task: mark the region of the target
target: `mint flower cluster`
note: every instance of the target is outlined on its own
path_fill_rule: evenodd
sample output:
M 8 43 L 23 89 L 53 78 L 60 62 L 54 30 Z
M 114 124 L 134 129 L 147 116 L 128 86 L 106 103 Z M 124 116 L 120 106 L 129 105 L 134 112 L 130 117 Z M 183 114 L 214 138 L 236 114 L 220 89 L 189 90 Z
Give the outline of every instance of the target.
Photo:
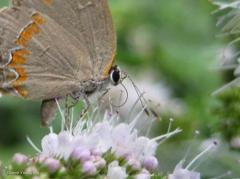
M 195 159 L 187 167 L 183 168 L 183 162 L 180 162 L 172 173 L 167 176 L 160 175 L 158 171 L 161 171 L 161 164 L 156 157 L 156 150 L 161 143 L 170 137 L 180 132 L 180 128 L 171 131 L 170 127 L 166 134 L 154 138 L 150 138 L 140 135 L 139 131 L 136 127 L 139 121 L 140 117 L 144 112 L 144 110 L 129 122 L 120 122 L 119 115 L 106 112 L 104 116 L 94 113 L 88 116 L 87 120 L 85 117 L 81 119 L 72 128 L 73 120 L 71 126 L 68 130 L 63 129 L 58 133 L 53 132 L 51 127 L 50 133 L 43 137 L 41 141 L 41 149 L 37 148 L 29 138 L 30 144 L 38 151 L 37 155 L 32 157 L 26 156 L 22 154 L 15 154 L 10 165 L 5 172 L 5 178 L 15 179 L 21 178 L 32 179 L 64 178 L 99 179 L 149 179 L 153 178 L 158 179 L 180 179 L 184 178 L 195 179 L 200 179 L 200 173 L 193 171 L 189 169 Z

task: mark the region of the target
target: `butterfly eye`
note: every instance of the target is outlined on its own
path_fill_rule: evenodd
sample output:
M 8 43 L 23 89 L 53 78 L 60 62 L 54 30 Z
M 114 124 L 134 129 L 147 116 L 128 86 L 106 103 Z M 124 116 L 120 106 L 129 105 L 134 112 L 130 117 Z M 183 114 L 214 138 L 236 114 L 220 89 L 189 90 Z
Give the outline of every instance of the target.
M 121 73 L 120 69 L 116 66 L 114 67 L 113 68 L 111 72 L 110 77 L 111 82 L 114 86 L 118 85 L 121 79 Z

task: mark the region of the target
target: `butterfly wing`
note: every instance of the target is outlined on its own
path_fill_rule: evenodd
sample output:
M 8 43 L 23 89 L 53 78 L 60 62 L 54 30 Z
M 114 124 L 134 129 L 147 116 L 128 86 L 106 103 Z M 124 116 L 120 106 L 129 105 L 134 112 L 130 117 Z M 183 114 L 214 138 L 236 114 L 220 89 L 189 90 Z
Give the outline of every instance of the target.
M 50 99 L 63 96 L 69 93 L 76 88 L 77 88 L 76 81 L 82 81 L 89 80 L 92 74 L 91 71 L 92 68 L 89 62 L 90 57 L 86 48 L 61 26 L 52 19 L 40 12 L 34 11 L 24 8 L 18 7 L 2 9 L 0 15 L 0 33 L 1 37 L 0 42 L 0 50 L 1 54 L 0 59 L 0 87 L 2 92 L 6 93 L 10 93 L 30 99 Z M 83 62 L 80 65 L 79 61 Z
M 65 29 L 70 33 L 87 48 L 89 53 L 91 62 L 92 70 L 93 75 L 96 80 L 103 79 L 107 78 L 110 70 L 113 65 L 115 59 L 116 49 L 116 37 L 113 25 L 113 23 L 107 0 L 12 0 L 12 4 L 17 7 L 24 7 L 33 8 L 37 10 L 46 14 L 53 19 Z M 82 63 L 81 59 L 78 63 Z

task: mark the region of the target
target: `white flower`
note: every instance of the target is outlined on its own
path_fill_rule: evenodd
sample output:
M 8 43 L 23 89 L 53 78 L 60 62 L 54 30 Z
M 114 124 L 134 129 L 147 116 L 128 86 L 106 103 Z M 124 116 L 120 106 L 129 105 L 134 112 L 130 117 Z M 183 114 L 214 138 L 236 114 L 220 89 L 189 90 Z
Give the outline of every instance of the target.
M 67 131 L 62 131 L 64 132 L 60 132 L 58 135 L 54 133 L 51 133 L 45 136 L 42 140 L 42 154 L 43 154 L 50 157 L 60 157 L 65 159 L 66 160 L 68 159 L 73 150 L 73 145 L 72 140 L 73 136 Z
M 68 159 L 73 150 L 73 145 L 72 140 L 73 142 L 73 136 L 67 131 L 63 131 L 65 132 L 61 132 L 58 136 L 58 142 L 59 146 L 58 151 L 59 149 L 59 155 L 63 157 L 66 161 Z
M 74 150 L 81 147 L 81 150 L 96 151 L 103 154 L 109 150 L 117 157 L 126 157 L 130 160 L 142 163 L 148 158 L 154 157 L 158 146 L 158 141 L 171 136 L 181 131 L 178 129 L 172 132 L 170 132 L 162 136 L 152 139 L 146 138 L 148 137 L 138 136 L 138 131 L 134 127 L 136 120 L 130 123 L 123 123 L 115 124 L 111 121 L 117 121 L 117 116 L 110 117 L 106 114 L 102 121 L 90 124 L 87 129 L 80 125 L 87 125 L 83 121 L 79 121 L 83 123 L 79 125 L 72 131 L 76 131 L 74 133 L 70 133 L 70 131 L 63 131 L 58 134 L 52 132 L 44 137 L 42 140 L 42 154 L 51 157 L 58 157 L 63 159 L 68 160 Z
M 151 175 L 148 171 L 144 169 L 144 170 L 139 173 L 135 178 L 136 179 L 151 179 Z
M 217 147 L 218 143 L 216 140 L 209 140 L 206 144 L 205 142 L 204 150 L 200 153 L 185 167 L 183 167 L 184 160 L 180 161 L 180 162 L 176 167 L 173 173 L 168 176 L 168 179 L 200 179 L 200 173 L 189 169 L 194 165 L 192 164 L 194 164 L 203 156 L 210 151 L 214 150 Z M 209 142 L 210 141 L 212 142 Z M 209 146 L 206 146 L 207 145 Z
M 54 133 L 51 133 L 47 135 L 43 138 L 41 143 L 42 147 L 42 153 L 46 155 L 47 156 L 55 156 L 59 154 L 57 153 L 59 145 L 58 144 L 58 135 Z
M 97 139 L 99 139 L 97 146 L 97 148 L 104 153 L 105 152 L 111 148 L 112 146 L 112 128 L 113 128 L 108 121 L 105 121 L 97 123 L 93 129 L 92 133 L 97 134 Z
M 171 173 L 168 177 L 168 179 L 200 179 L 200 173 L 193 171 L 191 171 L 187 169 L 183 168 L 183 161 L 181 161 L 176 167 L 172 175 Z
M 118 125 L 113 129 L 112 134 L 113 144 L 112 149 L 115 153 L 117 157 L 123 156 L 129 154 L 129 153 L 133 153 L 132 149 L 135 142 L 137 138 L 137 132 L 134 130 L 133 132 L 131 129 L 130 125 L 129 125 L 122 123 Z
M 67 162 L 69 159 L 81 162 L 84 172 L 90 175 L 95 175 L 101 168 L 105 168 L 107 179 L 124 179 L 128 177 L 127 168 L 139 171 L 139 173 L 135 173 L 134 176 L 139 179 L 148 179 L 158 166 L 157 158 L 155 157 L 157 148 L 160 143 L 166 139 L 182 131 L 179 128 L 171 132 L 170 126 L 167 134 L 151 139 L 145 136 L 140 136 L 137 127 L 139 120 L 144 113 L 144 109 L 135 117 L 128 122 L 120 122 L 119 115 L 107 112 L 103 116 L 98 113 L 98 107 L 96 110 L 92 109 L 88 114 L 80 119 L 74 127 L 73 126 L 68 130 L 61 129 L 63 130 L 58 134 L 53 132 L 52 127 L 49 134 L 42 138 L 42 150 L 40 150 L 29 140 L 30 144 L 32 144 L 34 148 L 47 158 L 56 158 L 59 160 L 63 159 Z M 62 126 L 64 126 L 64 117 L 62 121 Z M 112 159 L 116 160 L 112 163 Z M 121 167 L 119 164 L 121 161 Z M 145 170 L 145 172 L 141 172 L 141 171 Z M 145 128 L 149 126 L 144 126 Z
M 145 157 L 151 156 L 155 155 L 156 149 L 157 151 L 158 143 L 154 140 L 152 140 L 146 137 L 140 137 L 136 140 L 134 148 L 135 153 L 133 154 L 138 157 L 142 160 L 144 160 Z
M 116 161 L 115 161 L 111 163 L 108 167 L 107 179 L 126 179 L 128 176 L 126 172 L 126 168 L 120 167 L 118 162 Z
M 151 179 L 151 175 L 150 174 L 146 174 L 142 173 L 144 174 L 139 174 L 134 178 L 139 179 Z

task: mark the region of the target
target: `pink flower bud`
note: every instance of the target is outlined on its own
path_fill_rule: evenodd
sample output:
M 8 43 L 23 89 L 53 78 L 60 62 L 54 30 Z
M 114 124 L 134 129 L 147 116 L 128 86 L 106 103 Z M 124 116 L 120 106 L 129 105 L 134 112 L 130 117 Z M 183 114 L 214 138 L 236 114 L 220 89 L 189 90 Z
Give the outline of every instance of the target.
M 95 162 L 95 166 L 97 169 L 101 169 L 105 167 L 106 166 L 106 162 L 105 159 L 101 158 L 99 159 Z
M 44 163 L 48 168 L 49 168 L 50 172 L 54 173 L 55 172 L 60 168 L 60 161 L 53 158 L 49 158 L 45 160 Z
M 43 163 L 47 158 L 48 157 L 43 154 L 41 154 L 39 155 L 34 159 L 38 162 L 41 163 Z
M 151 179 L 151 174 L 147 173 L 141 173 L 137 175 L 136 178 L 137 179 Z
M 97 170 L 93 162 L 89 161 L 85 161 L 87 162 L 84 162 L 83 167 L 83 172 L 89 175 L 95 175 L 97 172 Z
M 152 171 L 157 169 L 158 165 L 158 159 L 157 161 L 156 157 L 152 156 L 145 158 L 144 162 L 144 166 L 147 170 Z
M 20 165 L 24 163 L 27 163 L 28 161 L 28 157 L 22 154 L 18 153 L 16 153 L 13 157 L 12 161 L 13 160 L 15 163 L 16 161 L 16 164 Z
M 88 160 L 93 162 L 94 161 L 96 160 L 96 157 L 91 155 L 89 159 Z
M 136 170 L 140 170 L 141 169 L 141 165 L 140 161 L 139 161 L 135 159 L 129 159 L 128 164 L 129 165 L 134 169 Z
M 80 148 L 76 148 L 76 150 L 75 148 L 71 155 L 73 159 L 81 160 L 82 162 L 87 161 L 91 159 L 91 154 L 89 150 Z
M 130 159 L 131 161 L 132 155 L 133 154 L 128 153 L 124 154 L 124 156 L 125 160 L 129 161 Z
M 39 172 L 35 166 L 31 166 L 27 168 L 25 172 L 29 175 L 39 175 Z
M 97 156 L 102 156 L 103 152 L 102 154 L 102 151 L 96 148 L 91 150 L 92 155 Z

